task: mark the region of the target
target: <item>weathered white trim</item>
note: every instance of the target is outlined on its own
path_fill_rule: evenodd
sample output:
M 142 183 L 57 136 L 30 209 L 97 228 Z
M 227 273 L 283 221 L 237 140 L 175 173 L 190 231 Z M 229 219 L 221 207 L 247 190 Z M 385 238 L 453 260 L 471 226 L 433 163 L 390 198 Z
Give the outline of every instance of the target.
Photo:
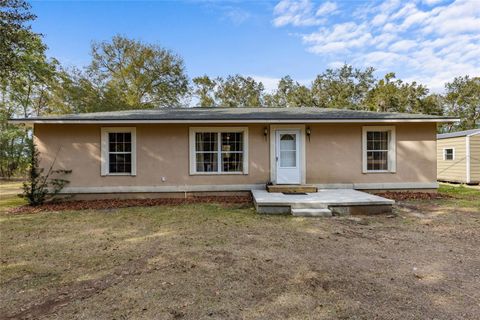
M 193 185 L 171 186 L 130 186 L 76 187 L 66 187 L 62 189 L 61 193 L 67 194 L 104 193 L 145 193 L 178 192 L 209 192 L 238 191 L 265 190 L 265 184 L 237 184 L 233 185 Z M 434 189 L 438 188 L 438 183 L 426 183 L 413 182 L 409 183 L 363 183 L 341 184 L 314 184 L 320 189 L 352 189 L 369 190 L 420 189 Z
M 396 173 L 396 126 L 363 126 L 362 129 L 362 173 Z M 388 151 L 388 170 L 367 170 L 367 131 L 378 131 L 389 132 Z
M 100 187 L 66 187 L 62 189 L 61 193 L 69 194 L 84 193 L 145 193 L 168 192 L 210 192 L 233 191 L 248 191 L 258 189 L 265 189 L 265 184 L 250 184 L 228 185 L 215 185 L 193 185 L 171 186 L 114 186 L 106 187 L 108 186 Z
M 466 138 L 466 184 L 471 183 L 471 159 L 470 140 L 470 135 L 467 135 Z
M 281 123 L 362 123 L 420 123 L 424 122 L 445 123 L 459 122 L 461 119 L 454 118 L 452 119 L 276 119 L 254 120 L 14 120 L 16 119 L 9 120 L 9 123 L 14 124 L 28 124 L 32 123 L 43 124 L 141 124 L 190 124 L 194 123 L 199 124 L 222 124 L 235 123 L 239 124 L 258 123 L 270 124 Z
M 387 189 L 385 190 L 394 189 L 436 189 L 440 185 L 436 182 L 429 183 L 415 182 L 408 182 L 406 183 L 368 183 L 334 184 L 315 184 L 316 187 L 320 189 L 344 189 L 349 188 L 365 190 L 380 190 Z
M 248 175 L 249 170 L 248 166 L 249 162 L 249 156 L 248 152 L 249 146 L 248 142 L 249 140 L 248 131 L 248 127 L 190 127 L 189 130 L 189 171 L 190 175 Z M 217 133 L 228 132 L 239 132 L 243 133 L 243 172 L 220 172 L 221 164 L 221 153 L 219 150 L 218 157 L 218 172 L 196 172 L 195 145 L 195 132 L 213 132 Z M 218 143 L 221 143 L 220 138 Z
M 443 156 L 443 160 L 445 161 L 451 161 L 455 160 L 456 156 L 456 152 L 455 147 L 446 147 L 442 149 Z M 448 160 L 446 158 L 446 156 L 445 151 L 448 149 L 452 149 L 453 158 Z
M 300 130 L 300 162 L 301 167 L 300 171 L 301 177 L 301 184 L 306 184 L 306 144 L 305 125 L 303 124 L 292 125 L 282 124 L 272 124 L 269 129 L 270 139 L 270 179 L 272 183 L 276 183 L 276 130 L 284 130 L 293 129 Z
M 102 127 L 101 130 L 101 176 L 136 176 L 136 127 Z M 109 167 L 108 163 L 109 155 L 109 147 L 108 134 L 115 132 L 131 132 L 131 173 L 109 173 Z

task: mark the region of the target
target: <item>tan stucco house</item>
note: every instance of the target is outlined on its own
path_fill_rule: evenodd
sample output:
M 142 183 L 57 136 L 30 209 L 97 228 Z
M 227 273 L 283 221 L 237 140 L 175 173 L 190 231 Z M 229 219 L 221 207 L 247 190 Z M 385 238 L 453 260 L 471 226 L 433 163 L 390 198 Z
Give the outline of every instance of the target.
M 313 108 L 195 108 L 173 109 L 166 108 L 155 110 L 141 110 L 52 116 L 12 120 L 12 122 L 33 126 L 35 141 L 41 154 L 41 164 L 47 168 L 56 157 L 56 167 L 73 170 L 68 179 L 71 183 L 62 191 L 66 193 L 102 195 L 168 193 L 246 191 L 265 188 L 265 184 L 310 184 L 322 188 L 351 188 L 363 190 L 397 190 L 401 189 L 430 190 L 437 188 L 436 128 L 438 122 L 450 122 L 456 119 L 437 116 Z
M 469 130 L 442 134 L 437 135 L 437 176 L 439 181 L 454 182 L 472 184 L 476 184 L 480 183 L 480 129 Z

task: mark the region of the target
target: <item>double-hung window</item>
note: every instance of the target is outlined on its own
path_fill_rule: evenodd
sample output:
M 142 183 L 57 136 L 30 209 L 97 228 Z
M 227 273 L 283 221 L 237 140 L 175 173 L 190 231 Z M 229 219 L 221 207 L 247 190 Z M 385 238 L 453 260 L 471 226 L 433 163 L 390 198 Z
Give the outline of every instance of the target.
M 229 127 L 223 128 L 190 128 L 190 174 L 248 174 L 248 132 L 247 128 Z
M 363 173 L 378 172 L 396 172 L 396 157 L 395 126 L 365 126 L 363 129 L 362 145 L 363 159 Z
M 102 128 L 101 136 L 102 134 L 102 162 L 101 171 L 102 175 L 136 175 L 136 132 L 135 128 L 105 127 L 107 128 Z

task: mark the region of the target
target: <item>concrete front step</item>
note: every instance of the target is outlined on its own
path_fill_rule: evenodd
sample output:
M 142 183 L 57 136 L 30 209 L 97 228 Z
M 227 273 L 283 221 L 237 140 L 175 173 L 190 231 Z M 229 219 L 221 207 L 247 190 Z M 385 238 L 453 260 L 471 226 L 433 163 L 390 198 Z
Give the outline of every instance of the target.
M 313 193 L 317 192 L 317 187 L 313 185 L 267 185 L 267 191 L 273 193 L 281 193 L 294 194 Z
M 290 205 L 292 209 L 328 209 L 328 204 L 317 202 L 312 202 L 314 201 L 310 202 L 303 202 L 291 203 Z
M 311 217 L 331 217 L 332 215 L 332 211 L 326 208 L 318 209 L 308 208 L 298 209 L 292 208 L 291 211 L 292 215 L 296 216 Z

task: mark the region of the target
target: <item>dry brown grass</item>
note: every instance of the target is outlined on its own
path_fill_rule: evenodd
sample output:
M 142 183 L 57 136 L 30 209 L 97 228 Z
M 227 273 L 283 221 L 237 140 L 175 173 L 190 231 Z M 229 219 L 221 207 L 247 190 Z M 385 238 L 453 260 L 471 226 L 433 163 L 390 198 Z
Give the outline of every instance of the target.
M 395 210 L 395 217 L 382 216 L 311 219 L 286 216 L 258 216 L 251 207 L 227 207 L 215 204 L 204 204 L 99 210 L 72 211 L 14 215 L 0 214 L 1 277 L 0 282 L 0 318 L 79 319 L 373 319 L 475 319 L 480 313 L 480 210 L 473 194 L 465 198 L 457 194 L 455 198 L 444 200 L 419 200 L 400 203 Z

